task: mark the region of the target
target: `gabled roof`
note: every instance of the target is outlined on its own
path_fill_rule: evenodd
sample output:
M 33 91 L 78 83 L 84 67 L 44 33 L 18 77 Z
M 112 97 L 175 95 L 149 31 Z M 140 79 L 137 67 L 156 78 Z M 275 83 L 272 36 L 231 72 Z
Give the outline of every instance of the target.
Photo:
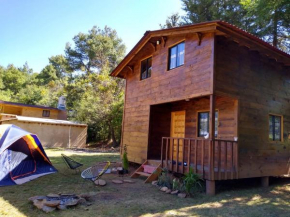
M 162 41 L 162 37 L 178 35 L 190 33 L 206 33 L 213 32 L 217 35 L 223 35 L 241 44 L 241 46 L 245 46 L 258 51 L 263 54 L 269 57 L 274 59 L 278 62 L 285 64 L 286 66 L 290 66 L 290 55 L 282 51 L 268 43 L 253 35 L 235 26 L 223 21 L 209 21 L 211 22 L 206 22 L 178 27 L 168 29 L 164 29 L 152 31 L 146 31 L 144 35 L 128 54 L 125 57 L 116 68 L 112 71 L 110 75 L 116 77 L 124 78 L 120 73 L 140 50 L 150 41 L 157 42 L 152 39 L 159 37 Z
M 30 107 L 43 109 L 52 110 L 59 110 L 59 109 L 52 107 L 37 105 L 32 105 L 20 103 L 5 101 L 0 100 L 0 104 L 11 105 L 11 106 L 26 107 Z

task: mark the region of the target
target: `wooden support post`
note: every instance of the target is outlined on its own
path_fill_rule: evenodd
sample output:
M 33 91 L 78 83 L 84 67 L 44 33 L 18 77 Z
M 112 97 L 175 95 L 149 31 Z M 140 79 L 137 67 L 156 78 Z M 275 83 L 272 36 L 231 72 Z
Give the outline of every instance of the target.
M 213 149 L 215 141 L 215 104 L 216 98 L 214 94 L 210 95 L 210 110 L 209 133 L 209 137 L 211 140 L 209 143 L 209 162 L 208 160 L 209 171 L 208 176 L 209 174 L 209 179 L 212 180 L 214 179 L 214 170 L 213 166 L 214 160 L 214 149 Z
M 210 115 L 209 128 L 209 133 L 210 139 L 214 139 L 215 137 L 215 103 L 216 99 L 215 95 L 211 94 L 213 95 L 210 95 L 210 113 L 209 117 Z
M 267 177 L 261 177 L 261 181 L 262 187 L 268 187 L 269 185 L 269 176 L 265 176 Z
M 206 193 L 207 195 L 211 195 L 211 196 L 215 195 L 215 181 L 213 180 L 206 180 Z

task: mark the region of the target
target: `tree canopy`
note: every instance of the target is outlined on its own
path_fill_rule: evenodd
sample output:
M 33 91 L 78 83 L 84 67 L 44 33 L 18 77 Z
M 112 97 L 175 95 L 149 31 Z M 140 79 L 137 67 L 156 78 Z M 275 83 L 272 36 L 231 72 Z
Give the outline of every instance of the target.
M 186 16 L 180 17 L 178 13 L 173 14 L 167 18 L 164 25 L 160 24 L 160 28 L 169 28 L 177 26 L 185 25 L 216 20 L 222 20 L 237 26 L 257 36 L 286 52 L 290 53 L 290 0 L 209 0 L 181 0 Z
M 120 139 L 123 108 L 124 88 L 124 82 L 119 79 L 110 77 L 109 72 L 118 64 L 125 54 L 125 47 L 121 40 L 118 36 L 116 31 L 108 27 L 101 29 L 97 27 L 93 27 L 88 33 L 80 33 L 73 37 L 73 44 L 67 44 L 65 48 L 65 55 L 57 55 L 49 58 L 49 64 L 42 69 L 40 73 L 36 73 L 26 64 L 22 67 L 18 68 L 13 65 L 9 65 L 5 67 L 0 66 L 0 99 L 9 101 L 50 106 L 56 107 L 59 96 L 66 96 L 69 119 L 88 124 L 88 142 L 93 141 L 103 141 L 112 142 L 116 147 Z

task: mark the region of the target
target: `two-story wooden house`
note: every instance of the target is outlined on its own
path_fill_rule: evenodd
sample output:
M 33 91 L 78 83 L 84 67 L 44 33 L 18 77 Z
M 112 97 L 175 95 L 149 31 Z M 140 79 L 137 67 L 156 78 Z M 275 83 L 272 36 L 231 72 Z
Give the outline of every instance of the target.
M 192 167 L 196 173 L 201 174 L 206 181 L 208 194 L 215 194 L 215 180 L 239 179 L 253 177 L 262 177 L 262 183 L 267 187 L 269 176 L 278 176 L 290 173 L 289 161 L 290 151 L 290 56 L 287 54 L 254 36 L 234 26 L 222 21 L 209 22 L 163 30 L 147 31 L 136 45 L 110 75 L 126 79 L 126 91 L 123 120 L 122 143 L 127 145 L 129 161 L 138 163 L 142 163 L 148 159 L 154 159 L 161 160 L 163 166 L 174 172 L 185 173 Z

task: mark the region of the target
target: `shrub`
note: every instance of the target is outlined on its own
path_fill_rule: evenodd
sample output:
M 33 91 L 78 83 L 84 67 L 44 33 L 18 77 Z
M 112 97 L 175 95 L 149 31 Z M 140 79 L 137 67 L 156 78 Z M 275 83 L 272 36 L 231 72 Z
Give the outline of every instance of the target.
M 158 178 L 158 183 L 157 183 L 158 185 L 164 187 L 162 186 L 170 188 L 171 190 L 172 186 L 172 179 L 170 175 L 169 174 L 168 170 L 165 168 L 164 167 L 161 174 Z
M 185 192 L 189 195 L 194 195 L 192 194 L 199 191 L 203 188 L 202 184 L 202 180 L 198 174 L 194 173 L 192 168 L 190 168 L 188 174 L 187 172 L 183 178 L 183 182 L 185 190 Z
M 123 160 L 122 158 L 123 165 L 123 169 L 128 171 L 129 167 L 129 163 L 127 155 L 127 146 L 125 143 L 124 147 Z
M 172 185 L 172 189 L 173 191 L 177 190 L 181 192 L 184 192 L 185 191 L 184 184 L 181 182 L 180 181 L 178 178 L 174 178 L 173 181 Z

